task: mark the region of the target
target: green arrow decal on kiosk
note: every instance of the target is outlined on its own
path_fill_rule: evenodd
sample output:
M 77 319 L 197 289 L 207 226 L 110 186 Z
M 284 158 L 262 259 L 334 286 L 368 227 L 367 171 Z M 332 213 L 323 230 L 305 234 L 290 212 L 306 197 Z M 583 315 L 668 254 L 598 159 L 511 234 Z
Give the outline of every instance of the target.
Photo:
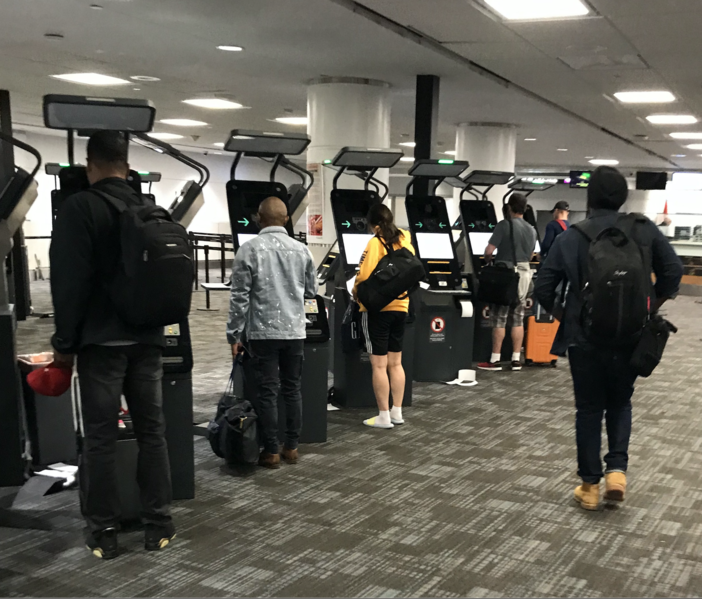
M 440 222 L 439 227 L 442 229 L 446 227 L 447 226 L 443 223 L 441 223 Z
M 243 220 L 238 221 L 238 223 L 242 224 L 246 227 L 248 226 L 250 222 L 248 219 L 244 218 Z
M 488 225 L 490 229 L 494 229 L 495 227 L 495 225 L 494 224 L 490 224 Z
M 422 227 L 423 229 L 423 223 L 419 222 L 421 223 L 417 223 L 416 226 L 421 229 Z
M 475 228 L 476 225 L 474 223 L 470 223 L 469 226 L 471 228 Z
M 347 220 L 346 222 L 342 223 L 342 225 L 348 228 L 350 228 L 351 227 L 351 223 Z

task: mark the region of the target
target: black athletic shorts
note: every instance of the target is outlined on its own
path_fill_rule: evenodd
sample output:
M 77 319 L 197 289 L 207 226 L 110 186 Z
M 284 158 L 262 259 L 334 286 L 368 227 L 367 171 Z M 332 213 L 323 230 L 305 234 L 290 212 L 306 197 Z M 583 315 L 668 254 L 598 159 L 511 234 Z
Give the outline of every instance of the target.
M 368 353 L 377 356 L 386 356 L 389 352 L 398 353 L 402 351 L 403 340 L 407 313 L 399 311 L 388 311 L 386 312 L 362 313 L 362 325 Z

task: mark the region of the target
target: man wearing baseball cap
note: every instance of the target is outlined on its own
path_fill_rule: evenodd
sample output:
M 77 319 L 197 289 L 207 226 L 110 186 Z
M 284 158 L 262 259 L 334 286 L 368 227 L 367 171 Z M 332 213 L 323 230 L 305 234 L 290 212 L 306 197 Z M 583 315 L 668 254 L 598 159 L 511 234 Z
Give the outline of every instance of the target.
M 543 260 L 546 257 L 557 236 L 567 230 L 570 226 L 568 219 L 570 209 L 567 201 L 558 201 L 552 211 L 553 215 L 553 219 L 546 227 L 544 238 L 541 244 L 541 256 Z

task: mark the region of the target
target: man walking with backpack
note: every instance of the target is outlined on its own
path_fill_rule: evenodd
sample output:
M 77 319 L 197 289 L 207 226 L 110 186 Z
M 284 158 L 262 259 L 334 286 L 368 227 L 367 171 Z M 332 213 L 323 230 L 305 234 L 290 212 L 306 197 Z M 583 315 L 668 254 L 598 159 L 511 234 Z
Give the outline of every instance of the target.
M 171 482 L 162 408 L 162 368 L 163 326 L 135 326 L 126 322 L 119 307 L 125 307 L 111 289 L 113 281 L 122 281 L 123 263 L 130 249 L 122 247 L 124 220 L 113 202 L 131 209 L 147 209 L 146 200 L 128 185 L 128 143 L 122 132 L 100 131 L 90 137 L 87 148 L 87 175 L 92 189 L 71 196 L 60 209 L 53 231 L 50 253 L 52 294 L 56 329 L 52 339 L 56 366 L 72 367 L 76 355 L 85 430 L 80 478 L 82 511 L 88 525 L 87 546 L 96 557 L 110 559 L 118 556 L 117 528 L 120 520 L 120 508 L 116 477 L 116 455 L 120 399 L 124 394 L 129 407 L 139 448 L 137 477 L 141 493 L 146 550 L 162 550 L 176 535 L 170 514 Z M 152 268 L 154 260 L 149 249 L 139 252 L 144 268 Z M 175 236 L 169 243 L 177 246 L 179 241 Z M 123 292 L 129 288 L 128 282 L 123 282 Z M 167 267 L 177 262 L 169 259 Z
M 575 490 L 575 498 L 584 509 L 597 510 L 600 503 L 600 479 L 605 476 L 605 500 L 623 501 L 626 493 L 629 442 L 632 424 L 632 399 L 637 373 L 631 361 L 645 324 L 664 302 L 677 295 L 683 271 L 681 261 L 667 240 L 650 220 L 640 215 L 622 215 L 618 213 L 629 195 L 626 180 L 617 170 L 610 167 L 599 167 L 592 176 L 588 190 L 589 220 L 574 226 L 557 237 L 541 270 L 536 284 L 535 295 L 543 307 L 562 322 L 551 353 L 569 357 L 575 394 L 578 473 L 584 483 Z M 605 457 L 606 469 L 603 473 L 601 458 L 601 432 L 603 416 L 606 420 L 609 451 Z M 568 285 L 565 306 L 558 305 L 560 283 Z M 655 287 L 651 282 L 652 272 L 656 278 Z

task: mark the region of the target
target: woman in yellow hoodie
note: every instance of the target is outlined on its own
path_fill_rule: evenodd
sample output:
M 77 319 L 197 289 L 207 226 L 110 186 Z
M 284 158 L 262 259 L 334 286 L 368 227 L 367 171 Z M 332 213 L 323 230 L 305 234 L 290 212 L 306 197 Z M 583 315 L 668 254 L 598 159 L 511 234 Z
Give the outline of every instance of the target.
M 365 425 L 376 428 L 389 429 L 404 423 L 402 416 L 402 404 L 405 386 L 405 374 L 402 364 L 402 346 L 406 319 L 409 309 L 409 298 L 394 300 L 380 312 L 368 312 L 361 303 L 362 323 L 367 348 L 371 360 L 373 386 L 379 410 L 379 415 L 364 421 Z M 379 204 L 372 207 L 367 218 L 370 229 L 375 235 L 368 244 L 361 259 L 353 293 L 356 298 L 358 285 L 369 278 L 382 258 L 388 253 L 386 248 L 391 246 L 395 249 L 406 248 L 415 253 L 411 240 L 410 234 L 397 228 L 391 210 L 385 205 Z M 392 390 L 393 406 L 390 411 L 389 398 Z

